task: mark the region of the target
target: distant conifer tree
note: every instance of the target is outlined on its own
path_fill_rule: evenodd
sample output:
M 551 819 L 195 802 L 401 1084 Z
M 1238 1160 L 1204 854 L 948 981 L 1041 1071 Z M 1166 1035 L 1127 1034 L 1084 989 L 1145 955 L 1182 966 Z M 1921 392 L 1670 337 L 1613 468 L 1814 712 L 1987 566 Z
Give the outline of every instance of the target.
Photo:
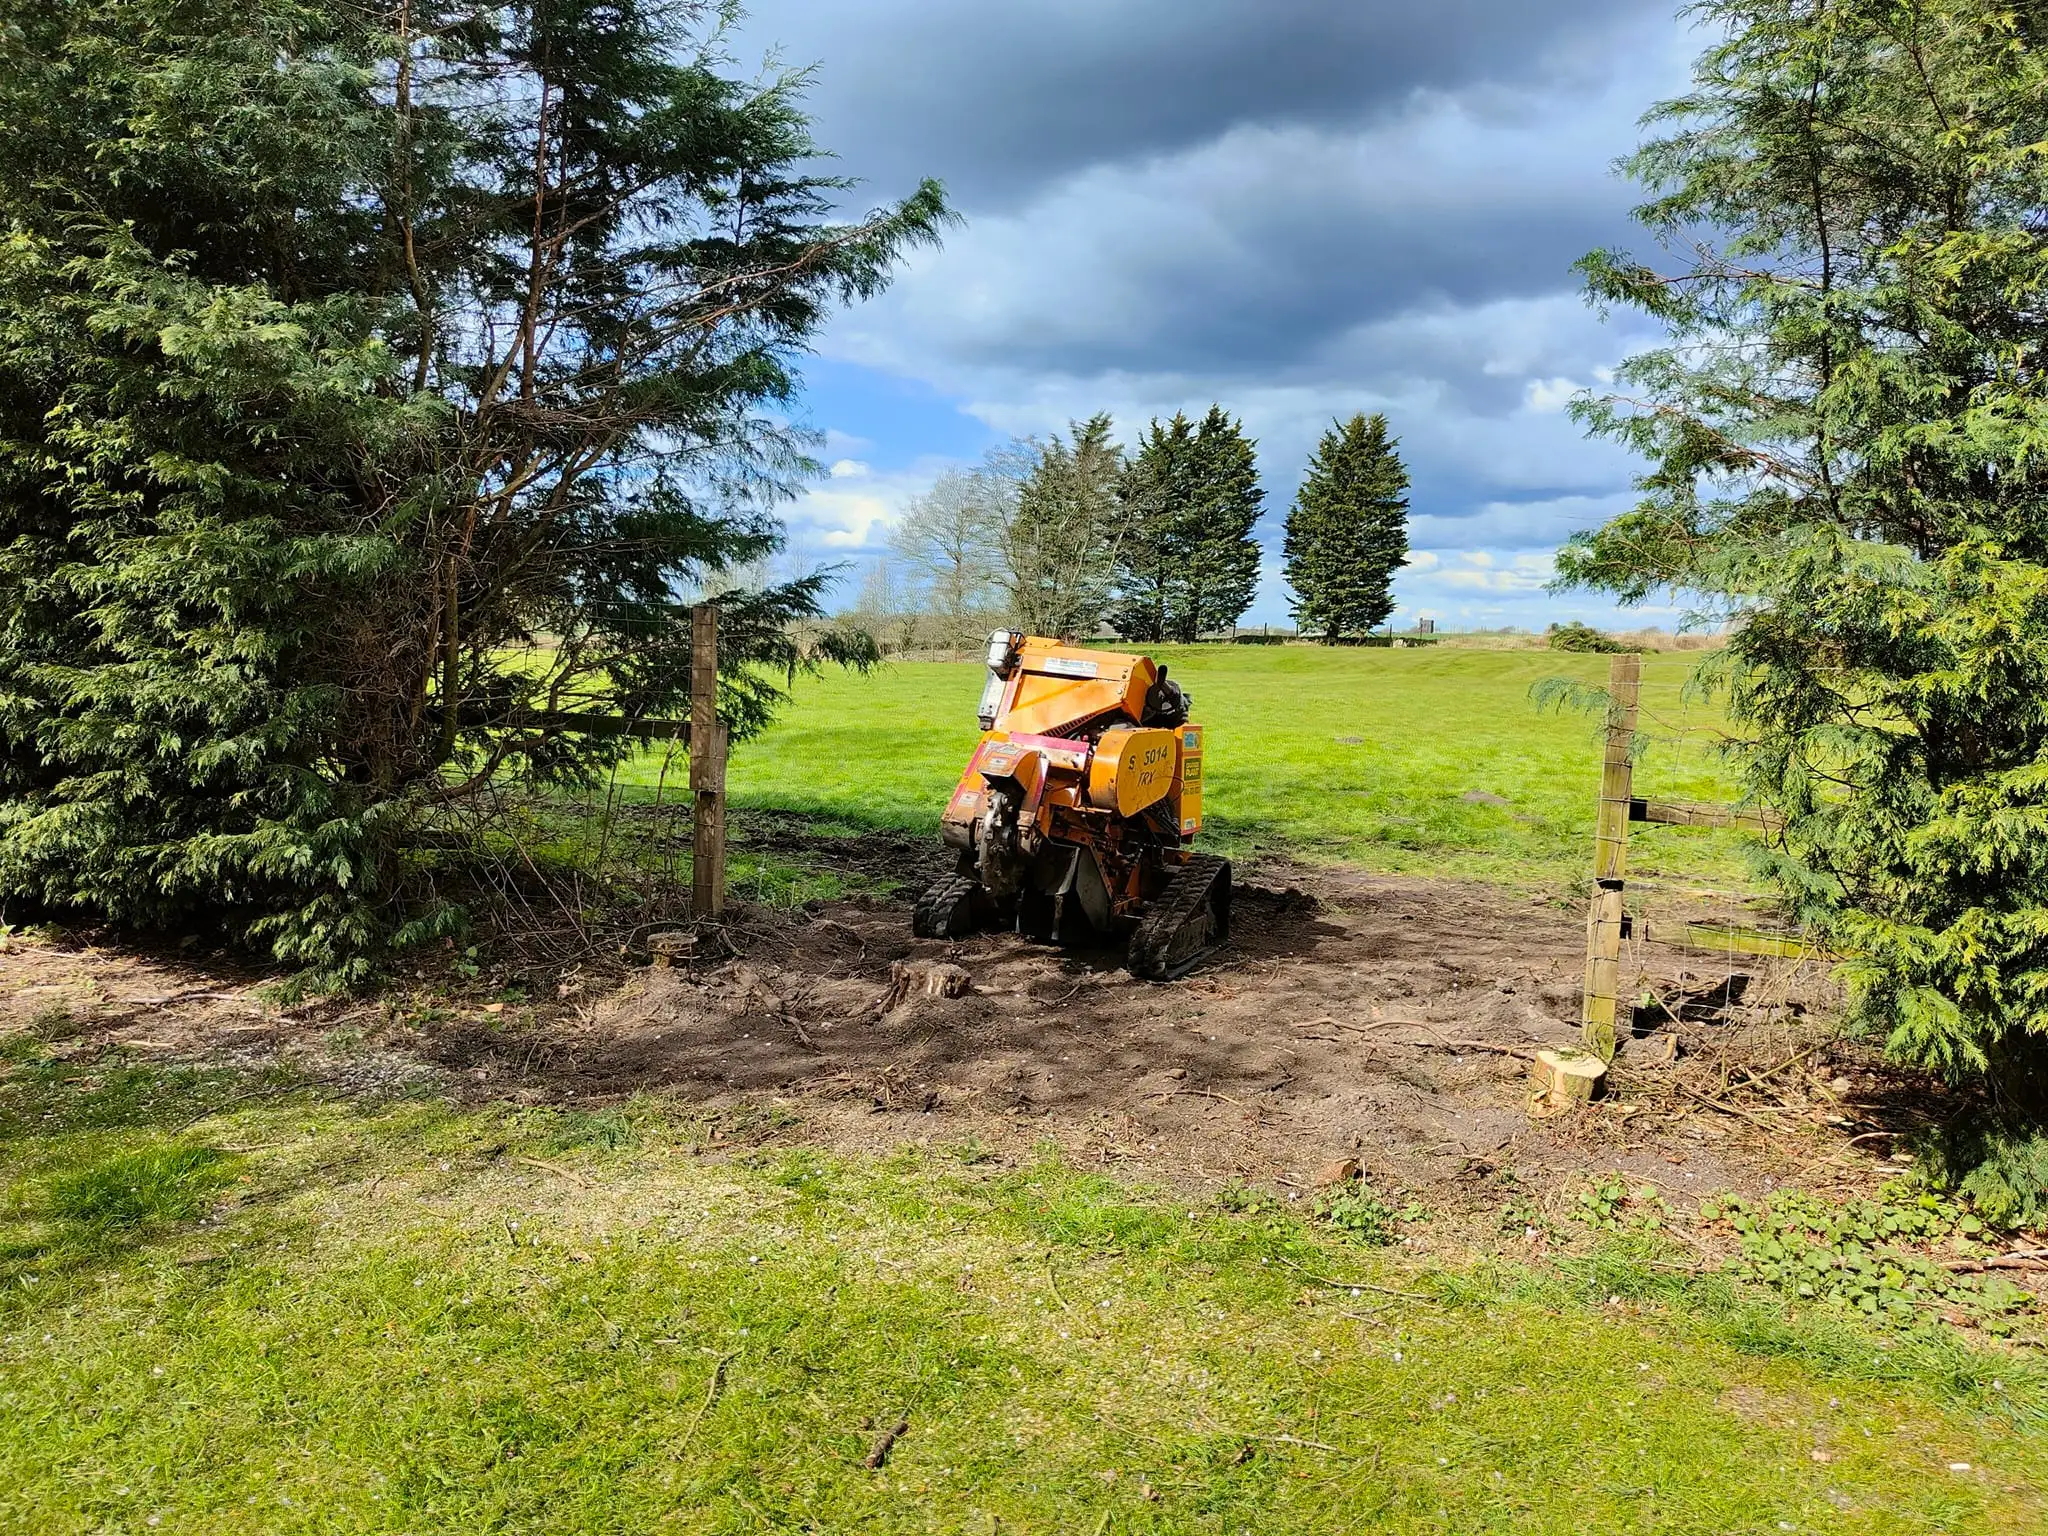
M 1234 625 L 1256 595 L 1261 553 L 1252 536 L 1263 502 L 1252 443 L 1220 406 L 1212 406 L 1199 427 L 1179 412 L 1166 424 L 1153 420 L 1118 484 L 1117 601 L 1111 620 L 1120 635 L 1129 640 L 1193 642 L 1203 634 Z
M 1262 510 L 1263 491 L 1258 482 L 1254 442 L 1244 436 L 1241 424 L 1213 404 L 1197 432 L 1196 445 L 1199 468 L 1186 542 L 1187 551 L 1182 600 L 1176 611 L 1171 638 L 1190 643 L 1204 634 L 1234 626 L 1252 602 L 1258 586 L 1261 555 L 1252 533 Z
M 1082 640 L 1097 631 L 1111 601 L 1119 535 L 1116 490 L 1125 468 L 1121 448 L 1111 440 L 1112 421 L 1106 413 L 1071 424 L 1067 440 L 1056 435 L 1038 447 L 1036 463 L 1023 480 L 998 539 L 998 577 L 1014 620 L 1032 634 Z
M 1284 546 L 1286 578 L 1295 595 L 1290 607 L 1300 626 L 1329 642 L 1365 634 L 1392 614 L 1392 575 L 1406 562 L 1409 479 L 1384 415 L 1357 415 L 1324 435 L 1287 520 Z

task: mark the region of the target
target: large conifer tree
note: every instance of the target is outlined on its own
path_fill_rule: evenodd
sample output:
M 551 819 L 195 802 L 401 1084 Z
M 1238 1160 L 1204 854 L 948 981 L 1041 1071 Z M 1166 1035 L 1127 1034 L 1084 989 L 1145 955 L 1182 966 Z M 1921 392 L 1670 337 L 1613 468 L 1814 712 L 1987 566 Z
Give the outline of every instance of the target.
M 1562 578 L 1634 599 L 1673 588 L 1733 625 L 1730 643 L 1708 668 L 1746 738 L 1737 745 L 1750 793 L 1788 817 L 1765 862 L 1793 910 L 1849 953 L 1855 1017 L 1900 1059 L 1988 1089 L 1982 1117 L 1952 1123 L 1946 1156 L 1999 1215 L 2048 1214 L 2048 1141 L 2037 1129 L 2048 1104 L 2048 404 L 2041 367 L 2047 289 L 2048 61 L 2039 11 L 1981 0 L 1712 0 L 1692 13 L 1721 38 L 1696 64 L 1694 91 L 1652 114 L 1665 135 L 1643 146 L 1630 167 L 1653 195 L 1638 217 L 1684 260 L 1662 269 L 1607 251 L 1584 263 L 1595 299 L 1647 310 L 1674 340 L 1627 363 L 1614 396 L 1583 403 L 1583 419 L 1648 458 L 1638 507 L 1566 549 Z
M 1118 483 L 1117 598 L 1109 620 L 1118 634 L 1128 641 L 1156 643 L 1169 638 L 1185 605 L 1185 579 L 1188 557 L 1187 532 L 1201 466 L 1194 424 L 1181 412 L 1167 422 L 1151 421 Z
M 1392 614 L 1392 576 L 1406 562 L 1409 479 L 1384 415 L 1356 415 L 1325 433 L 1287 519 L 1284 548 L 1286 578 L 1294 594 L 1291 608 L 1301 628 L 1331 642 L 1364 635 Z
M 0 0 L 0 662 L 0 894 L 142 921 L 216 910 L 292 959 L 346 971 L 391 933 L 413 833 L 516 769 L 529 782 L 588 780 L 621 746 L 552 725 L 560 710 L 670 713 L 687 690 L 688 597 L 776 547 L 779 527 L 762 510 L 805 460 L 774 417 L 794 387 L 791 360 L 833 304 L 874 291 L 905 246 L 931 237 L 946 213 L 935 186 L 854 226 L 834 223 L 793 78 L 752 83 L 725 75 L 718 32 L 732 9 L 688 0 L 363 0 Z M 743 733 L 775 699 L 759 661 L 794 662 L 787 621 L 816 609 L 817 579 L 732 598 L 724 628 L 728 714 Z
M 1086 638 L 1103 622 L 1113 593 L 1120 530 L 1116 494 L 1124 466 L 1121 448 L 1111 438 L 1113 426 L 1110 416 L 1102 414 L 1071 424 L 1068 438 L 1055 437 L 1037 446 L 1035 459 L 1008 508 L 998 543 L 999 577 L 1014 621 L 1033 634 L 1074 639 Z
M 1258 480 L 1254 443 L 1243 435 L 1242 424 L 1212 404 L 1196 434 L 1198 466 L 1188 532 L 1183 599 L 1173 619 L 1172 637 L 1186 643 L 1236 624 L 1256 595 L 1262 553 L 1252 535 L 1262 509 L 1263 491 Z
M 1190 642 L 1236 623 L 1256 595 L 1261 555 L 1253 535 L 1264 495 L 1257 478 L 1254 444 L 1242 434 L 1241 424 L 1213 404 L 1198 427 L 1180 412 L 1163 425 L 1155 418 L 1143 436 L 1118 485 L 1118 600 L 1111 616 L 1118 633 L 1130 640 Z

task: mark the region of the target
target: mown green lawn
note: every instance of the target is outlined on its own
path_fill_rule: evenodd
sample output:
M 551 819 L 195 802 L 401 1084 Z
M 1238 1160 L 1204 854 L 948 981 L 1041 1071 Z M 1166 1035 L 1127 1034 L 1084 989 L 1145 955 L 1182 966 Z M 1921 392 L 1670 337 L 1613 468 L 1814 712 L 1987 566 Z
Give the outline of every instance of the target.
M 694 1122 L 658 1112 L 459 1112 L 423 1101 L 350 1106 L 232 1078 L 102 1064 L 89 1081 L 17 1048 L 14 1079 L 0 1085 L 0 1530 L 31 1532 L 961 1532 L 1124 1533 L 1427 1532 L 1896 1533 L 2037 1531 L 2048 1508 L 2048 1381 L 2034 1363 L 1804 1319 L 1644 1255 L 1607 1250 L 1552 1268 L 1389 1260 L 1281 1214 L 1235 1215 L 1068 1169 L 1051 1156 L 1006 1167 L 970 1145 L 847 1162 L 801 1148 L 712 1153 L 777 1129 L 773 1111 Z M 910 1424 L 881 1468 L 865 1465 L 881 1429 Z
M 1607 657 L 1435 648 L 1394 650 L 1205 646 L 1156 652 L 1195 697 L 1197 719 L 1209 728 L 1205 811 L 1211 842 L 1230 852 L 1270 851 L 1394 872 L 1437 872 L 1548 886 L 1586 874 L 1602 744 L 1597 718 L 1538 709 L 1530 690 L 1549 677 L 1605 684 Z M 728 787 L 734 805 L 823 815 L 856 823 L 931 830 L 979 732 L 974 715 L 984 673 L 973 664 L 895 663 L 867 677 L 840 673 L 798 681 L 794 703 L 764 737 L 735 750 Z M 1643 729 L 1650 742 L 1638 770 L 1640 793 L 1722 801 L 1734 794 L 1727 771 L 1711 750 L 1716 713 L 1680 698 L 1695 655 L 1645 657 Z M 1725 883 L 1742 871 L 1739 834 L 1639 826 L 1632 855 L 1638 872 Z M 651 786 L 660 761 L 652 756 L 633 766 L 629 781 Z

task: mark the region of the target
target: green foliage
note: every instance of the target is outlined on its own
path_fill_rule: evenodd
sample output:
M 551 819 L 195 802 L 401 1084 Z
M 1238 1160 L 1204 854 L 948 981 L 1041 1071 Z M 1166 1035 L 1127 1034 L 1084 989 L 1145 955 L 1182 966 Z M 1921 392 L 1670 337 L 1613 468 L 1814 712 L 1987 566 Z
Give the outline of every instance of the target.
M 1117 487 L 1123 472 L 1122 450 L 1111 439 L 1112 419 L 1102 413 L 1072 425 L 1068 439 L 1056 435 L 1041 444 L 1017 488 L 998 538 L 998 575 L 1012 619 L 1030 634 L 1076 639 L 1094 632 L 1109 604 L 1116 577 Z
M 1932 1174 L 1989 1221 L 2006 1228 L 2039 1228 L 2048 1224 L 2048 1134 L 2032 1129 L 2000 1124 L 1994 1116 L 1961 1116 L 1928 1141 L 1922 1150 Z
M 1231 1215 L 1250 1216 L 1280 1216 L 1284 1211 L 1284 1205 L 1276 1197 L 1261 1194 L 1241 1182 L 1234 1182 L 1219 1192 L 1217 1198 L 1218 1207 Z
M 977 1135 L 970 1134 L 948 1149 L 949 1155 L 964 1165 L 971 1167 L 998 1160 L 998 1153 L 986 1146 Z
M 1325 432 L 1287 520 L 1284 546 L 1286 579 L 1293 592 L 1291 608 L 1301 628 L 1333 641 L 1362 634 L 1384 621 L 1393 611 L 1393 574 L 1406 562 L 1409 479 L 1384 415 L 1360 415 Z
M 1878 1199 L 1826 1200 L 1803 1191 L 1781 1190 L 1756 1203 L 1729 1196 L 1702 1204 L 1703 1219 L 1726 1223 L 1740 1238 L 1740 1255 L 1732 1267 L 1740 1277 L 1760 1282 L 1792 1299 L 1841 1305 L 1897 1328 L 1928 1328 L 1944 1316 L 1963 1317 L 1990 1331 L 2002 1333 L 2031 1298 L 2003 1274 L 1957 1272 L 1934 1249 L 1942 1244 L 1950 1258 L 1966 1260 L 1984 1253 L 1985 1224 L 1960 1206 L 1899 1180 L 1887 1186 Z
M 1179 412 L 1166 424 L 1153 420 L 1123 472 L 1117 490 L 1119 513 L 1115 544 L 1118 600 L 1109 619 L 1125 640 L 1194 642 L 1205 634 L 1233 627 L 1256 595 L 1261 554 L 1252 534 L 1264 500 L 1256 471 L 1255 445 L 1219 406 L 1212 406 L 1198 427 Z
M 418 836 L 514 773 L 544 782 L 586 783 L 631 744 L 562 730 L 550 712 L 674 713 L 688 688 L 688 599 L 778 546 L 768 507 L 809 461 L 782 427 L 798 352 L 832 306 L 878 290 L 901 251 L 933 237 L 947 213 L 934 185 L 852 227 L 826 217 L 842 183 L 802 173 L 818 154 L 799 106 L 800 76 L 748 82 L 721 73 L 725 11 L 689 0 L 550 0 L 513 9 L 403 0 L 344 8 L 283 0 L 59 0 L 0 4 L 0 766 L 0 894 L 147 923 L 212 912 L 283 959 L 350 980 L 384 944 L 444 936 L 453 922 L 419 907 Z M 742 737 L 764 724 L 794 668 L 872 654 L 853 636 L 807 654 L 790 639 L 790 621 L 816 612 L 823 574 L 725 598 L 722 709 Z
M 95 1227 L 129 1227 L 149 1222 L 187 1220 L 204 1213 L 220 1189 L 233 1180 L 235 1163 L 226 1153 L 208 1146 L 181 1145 L 126 1152 L 61 1177 L 52 1184 L 48 1205 L 57 1215 Z
M 1669 1207 L 1652 1187 L 1631 1190 L 1622 1174 L 1610 1171 L 1596 1176 L 1576 1195 L 1574 1215 L 1592 1230 L 1615 1233 L 1656 1231 L 1670 1214 Z
M 1849 953 L 1856 1022 L 1882 1036 L 1892 1057 L 1986 1089 L 1982 1122 L 1969 1135 L 2011 1200 L 2038 1210 L 2048 1167 L 1994 1150 L 2031 1135 L 2048 1101 L 2048 433 L 2037 353 L 2048 264 L 2038 213 L 2048 195 L 2048 60 L 2034 14 L 1981 0 L 1859 0 L 1819 8 L 1786 0 L 1713 0 L 1693 12 L 1723 39 L 1697 62 L 1694 91 L 1652 114 L 1667 134 L 1643 146 L 1630 166 L 1652 195 L 1638 217 L 1669 246 L 1697 254 L 1672 272 L 1604 251 L 1582 263 L 1594 299 L 1641 308 L 1668 328 L 1672 343 L 1628 362 L 1613 397 L 1581 401 L 1581 419 L 1649 460 L 1638 507 L 1568 547 L 1560 578 L 1638 600 L 1667 587 L 1692 593 L 1736 627 L 1704 678 L 1727 692 L 1748 797 L 1790 818 L 1764 864 L 1795 916 Z
M 1399 1238 L 1399 1224 L 1423 1219 L 1425 1212 L 1419 1204 L 1409 1201 L 1397 1209 L 1361 1175 L 1343 1182 L 1323 1192 L 1317 1199 L 1314 1209 L 1316 1216 L 1352 1239 L 1369 1246 L 1381 1247 L 1391 1245 Z
M 644 1137 L 644 1130 L 634 1115 L 624 1109 L 593 1110 L 566 1110 L 554 1116 L 544 1143 L 549 1150 L 560 1151 L 586 1149 L 609 1153 L 629 1150 L 639 1145 Z
M 1597 630 L 1576 620 L 1550 627 L 1547 643 L 1552 650 L 1585 653 L 1623 653 L 1631 648 Z

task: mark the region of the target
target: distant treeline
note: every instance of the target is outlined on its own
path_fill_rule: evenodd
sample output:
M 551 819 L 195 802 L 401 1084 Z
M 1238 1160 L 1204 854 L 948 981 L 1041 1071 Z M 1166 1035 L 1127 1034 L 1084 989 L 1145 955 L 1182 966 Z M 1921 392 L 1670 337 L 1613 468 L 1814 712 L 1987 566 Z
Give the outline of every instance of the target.
M 992 450 L 972 469 L 949 471 L 912 504 L 891 537 L 891 553 L 869 565 L 851 615 L 891 650 L 969 650 L 992 628 L 1007 625 L 1042 634 L 1084 636 L 1109 630 L 1128 643 L 1186 642 L 1232 634 L 1259 589 L 1261 551 L 1255 535 L 1264 508 L 1254 442 L 1219 404 L 1197 422 L 1182 414 L 1150 421 L 1131 449 L 1114 442 L 1112 418 L 1101 413 L 1045 440 L 1020 439 Z M 1284 549 L 1291 612 L 1304 633 L 1338 644 L 1372 632 L 1393 612 L 1392 577 L 1407 557 L 1408 478 L 1384 415 L 1356 415 L 1325 433 L 1285 520 Z

